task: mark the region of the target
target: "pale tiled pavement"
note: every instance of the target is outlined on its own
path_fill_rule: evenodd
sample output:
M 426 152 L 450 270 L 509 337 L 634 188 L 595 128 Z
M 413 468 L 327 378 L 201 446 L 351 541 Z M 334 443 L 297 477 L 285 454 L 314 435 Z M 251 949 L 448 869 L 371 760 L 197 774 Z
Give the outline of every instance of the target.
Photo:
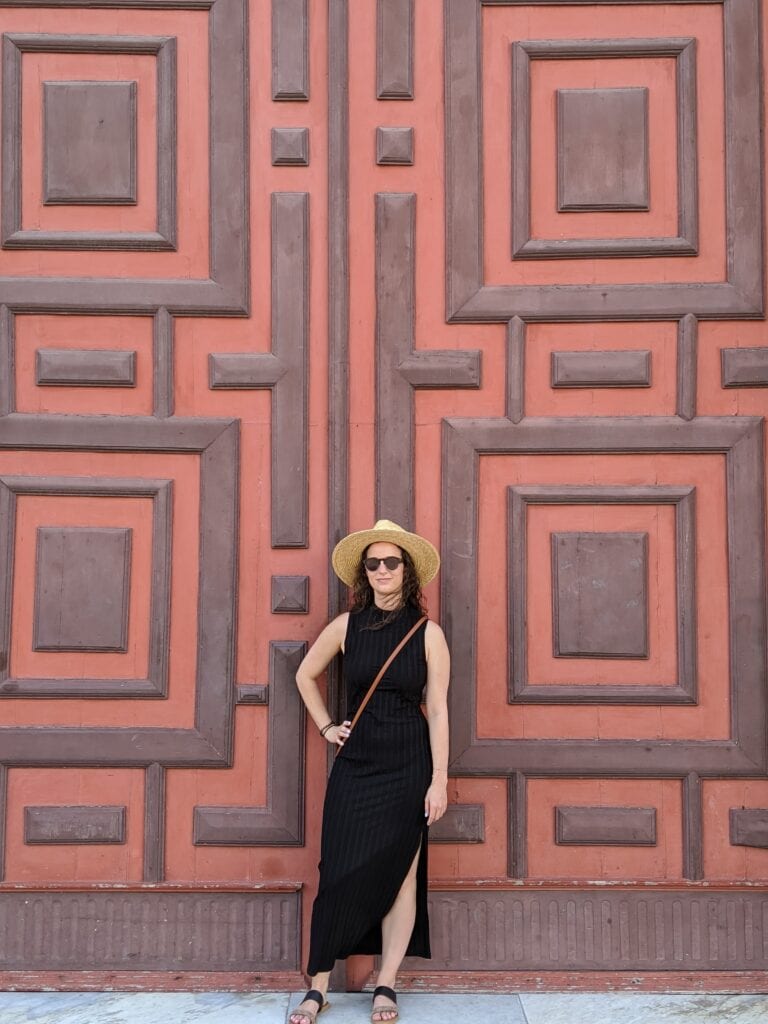
M 403 994 L 399 998 L 402 1024 L 604 1024 L 768 1024 L 768 995 L 732 995 L 616 993 L 560 993 L 508 995 L 492 994 Z M 0 993 L 0 1024 L 286 1024 L 290 1008 L 300 1001 L 300 993 L 5 993 Z M 367 1024 L 370 1011 L 369 993 L 331 993 L 331 1008 L 321 1016 L 319 1024 Z

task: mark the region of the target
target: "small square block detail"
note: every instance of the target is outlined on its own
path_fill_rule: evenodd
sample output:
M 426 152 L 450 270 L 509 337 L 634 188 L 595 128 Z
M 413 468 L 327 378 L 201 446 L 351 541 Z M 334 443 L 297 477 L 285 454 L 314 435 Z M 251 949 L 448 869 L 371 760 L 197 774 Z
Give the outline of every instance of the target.
M 309 165 L 309 129 L 305 127 L 277 127 L 271 129 L 271 140 L 272 164 L 276 166 L 283 165 L 296 165 L 305 166 Z
M 125 651 L 127 643 L 131 537 L 132 530 L 125 528 L 84 528 L 40 527 L 37 532 L 36 588 L 35 597 L 34 649 L 57 651 L 77 650 L 96 651 Z
M 45 82 L 43 86 L 44 126 L 44 202 L 48 204 L 136 204 L 136 82 L 86 82 L 68 81 L 64 82 Z
M 290 576 L 280 576 L 276 575 L 272 577 L 271 607 L 272 613 L 282 613 L 286 614 L 307 613 L 309 609 L 309 577 L 304 575 Z
M 647 533 L 552 533 L 553 611 L 553 654 L 562 657 L 610 657 L 643 658 L 648 656 L 647 619 Z
M 376 130 L 376 160 L 378 165 L 412 165 L 414 161 L 413 152 L 414 148 L 413 133 L 413 127 L 385 127 L 379 126 Z

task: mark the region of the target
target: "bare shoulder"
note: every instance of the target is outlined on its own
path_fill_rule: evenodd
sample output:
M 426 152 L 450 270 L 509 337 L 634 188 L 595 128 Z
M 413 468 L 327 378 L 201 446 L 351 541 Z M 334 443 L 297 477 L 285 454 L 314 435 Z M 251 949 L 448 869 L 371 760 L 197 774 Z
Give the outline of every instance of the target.
M 442 629 L 439 624 L 430 619 L 427 623 L 425 633 L 425 645 L 428 654 L 432 652 L 437 653 L 447 650 L 447 642 Z
M 326 628 L 335 639 L 337 639 L 341 645 L 345 639 L 350 613 L 345 611 L 333 619 Z

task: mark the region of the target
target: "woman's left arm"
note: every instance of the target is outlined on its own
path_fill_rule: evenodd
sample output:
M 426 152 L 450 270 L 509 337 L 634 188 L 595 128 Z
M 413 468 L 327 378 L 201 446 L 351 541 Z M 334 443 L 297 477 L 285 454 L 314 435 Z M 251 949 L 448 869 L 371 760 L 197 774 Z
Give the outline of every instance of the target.
M 443 816 L 447 807 L 447 770 L 449 738 L 447 695 L 450 671 L 450 655 L 443 631 L 436 623 L 429 621 L 426 628 L 425 645 L 427 669 L 426 707 L 433 766 L 433 773 L 431 783 L 425 797 L 425 814 L 428 826 Z

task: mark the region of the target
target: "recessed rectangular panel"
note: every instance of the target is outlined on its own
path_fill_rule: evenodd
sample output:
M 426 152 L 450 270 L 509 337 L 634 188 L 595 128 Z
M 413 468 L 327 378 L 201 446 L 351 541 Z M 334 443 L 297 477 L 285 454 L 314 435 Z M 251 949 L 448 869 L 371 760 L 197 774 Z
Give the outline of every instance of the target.
M 429 830 L 429 842 L 434 843 L 481 843 L 485 841 L 484 805 L 480 804 L 449 804 L 444 816 L 432 825 Z
M 721 350 L 722 387 L 768 387 L 768 346 L 745 348 L 725 348 Z
M 24 808 L 24 842 L 30 844 L 112 844 L 125 842 L 126 806 L 29 806 Z
M 553 654 L 562 657 L 580 657 L 643 658 L 648 656 L 647 615 L 647 533 L 552 533 L 553 613 Z
M 730 813 L 730 845 L 748 846 L 768 849 L 768 808 L 731 808 Z
M 36 354 L 36 384 L 41 385 L 135 387 L 136 351 L 129 351 L 86 349 L 37 349 Z
M 635 88 L 557 89 L 558 210 L 647 210 L 649 205 L 647 124 L 648 116 L 648 89 Z
M 553 388 L 604 387 L 649 387 L 651 382 L 651 354 L 649 350 L 615 350 L 611 351 L 554 351 L 551 355 L 551 384 Z
M 43 84 L 44 124 L 44 202 L 48 204 L 136 204 L 136 82 L 102 81 L 50 81 Z
M 80 528 L 42 527 L 38 529 L 35 592 L 34 650 L 50 650 L 125 651 L 127 642 L 131 530 L 124 528 Z
M 651 807 L 558 806 L 555 810 L 555 834 L 557 845 L 656 845 L 656 809 Z

